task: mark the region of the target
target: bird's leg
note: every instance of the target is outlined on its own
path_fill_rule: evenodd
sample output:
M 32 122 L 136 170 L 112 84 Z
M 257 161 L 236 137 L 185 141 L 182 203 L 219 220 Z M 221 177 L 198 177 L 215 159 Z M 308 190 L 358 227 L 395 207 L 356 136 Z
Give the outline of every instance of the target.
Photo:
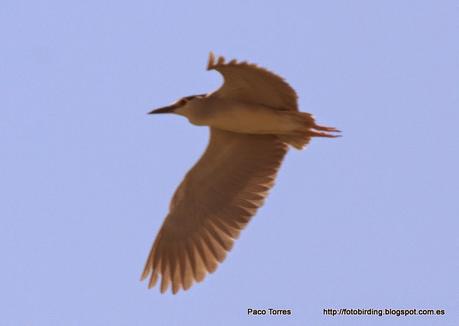
M 316 131 L 314 130 L 310 130 L 306 133 L 312 137 L 323 137 L 332 138 L 341 137 L 340 135 L 328 134 L 330 133 Z M 329 130 L 332 131 L 336 131 L 334 130 Z M 323 130 L 322 128 L 321 130 Z
M 321 126 L 314 123 L 313 129 L 320 130 L 320 131 L 335 132 L 342 132 L 336 128 L 332 127 Z

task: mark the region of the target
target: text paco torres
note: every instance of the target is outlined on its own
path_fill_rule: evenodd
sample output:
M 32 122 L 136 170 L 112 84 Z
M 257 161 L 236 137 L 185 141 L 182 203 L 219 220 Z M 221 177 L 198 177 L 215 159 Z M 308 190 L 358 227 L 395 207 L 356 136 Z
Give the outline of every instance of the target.
M 265 309 L 258 309 L 248 308 L 247 310 L 247 314 L 250 315 L 291 315 L 292 313 L 291 309 L 271 309 L 273 308 Z

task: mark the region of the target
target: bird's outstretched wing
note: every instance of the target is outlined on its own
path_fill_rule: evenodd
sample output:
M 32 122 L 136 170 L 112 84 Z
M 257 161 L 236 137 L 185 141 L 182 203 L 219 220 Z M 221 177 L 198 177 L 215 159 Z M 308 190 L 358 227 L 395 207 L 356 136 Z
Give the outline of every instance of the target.
M 153 287 L 161 276 L 161 292 L 165 292 L 171 283 L 174 295 L 182 287 L 185 291 L 196 281 L 201 282 L 208 272 L 212 273 L 223 260 L 241 231 L 262 204 L 274 182 L 276 174 L 288 147 L 275 136 L 269 135 L 252 135 L 242 134 L 210 128 L 210 142 L 203 156 L 187 174 L 175 193 L 170 205 L 170 210 L 154 242 L 142 275 L 143 280 L 151 274 L 149 287 Z
M 276 109 L 285 110 L 293 110 L 298 111 L 297 96 L 292 87 L 283 79 L 277 75 L 269 71 L 254 64 L 233 60 L 226 63 L 224 57 L 219 57 L 216 62 L 212 52 L 210 52 L 207 70 L 216 70 L 222 74 L 224 78 L 224 83 L 218 90 L 211 94 L 212 96 L 234 100 L 239 100 L 245 102 L 254 103 L 269 106 Z

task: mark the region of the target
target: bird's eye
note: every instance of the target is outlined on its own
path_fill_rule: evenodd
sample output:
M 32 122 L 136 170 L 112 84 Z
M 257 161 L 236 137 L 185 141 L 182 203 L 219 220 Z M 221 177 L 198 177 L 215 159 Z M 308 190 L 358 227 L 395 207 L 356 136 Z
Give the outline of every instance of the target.
M 181 106 L 186 104 L 188 101 L 187 99 L 181 99 L 178 104 Z

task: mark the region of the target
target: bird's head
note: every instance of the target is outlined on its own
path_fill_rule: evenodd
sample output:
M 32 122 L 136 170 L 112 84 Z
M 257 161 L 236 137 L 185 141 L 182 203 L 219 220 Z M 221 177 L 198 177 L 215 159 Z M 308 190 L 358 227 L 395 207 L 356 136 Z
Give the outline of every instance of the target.
M 186 112 L 192 108 L 193 104 L 194 104 L 200 99 L 204 98 L 207 94 L 200 94 L 198 95 L 193 95 L 184 97 L 178 100 L 172 104 L 171 105 L 152 110 L 147 114 L 173 113 L 186 116 Z

